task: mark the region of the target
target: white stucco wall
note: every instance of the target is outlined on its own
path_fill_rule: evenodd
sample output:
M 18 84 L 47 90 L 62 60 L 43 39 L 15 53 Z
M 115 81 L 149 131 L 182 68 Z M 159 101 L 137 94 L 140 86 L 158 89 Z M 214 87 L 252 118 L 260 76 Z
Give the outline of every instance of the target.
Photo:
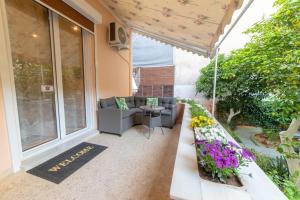
M 209 63 L 209 59 L 199 55 L 191 53 L 181 49 L 175 48 L 173 48 L 174 59 L 175 71 L 175 78 L 174 95 L 175 97 L 186 98 L 194 98 L 196 93 L 195 84 L 196 81 L 199 75 L 200 69 L 204 67 Z

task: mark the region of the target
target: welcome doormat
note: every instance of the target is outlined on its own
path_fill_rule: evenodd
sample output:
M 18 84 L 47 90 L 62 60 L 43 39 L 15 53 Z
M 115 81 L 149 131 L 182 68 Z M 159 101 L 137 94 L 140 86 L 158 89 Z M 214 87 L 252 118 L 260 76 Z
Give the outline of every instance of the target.
M 61 182 L 81 167 L 89 161 L 95 157 L 107 148 L 107 147 L 99 145 L 84 142 L 80 144 L 49 160 L 32 169 L 27 171 L 29 173 L 57 184 Z

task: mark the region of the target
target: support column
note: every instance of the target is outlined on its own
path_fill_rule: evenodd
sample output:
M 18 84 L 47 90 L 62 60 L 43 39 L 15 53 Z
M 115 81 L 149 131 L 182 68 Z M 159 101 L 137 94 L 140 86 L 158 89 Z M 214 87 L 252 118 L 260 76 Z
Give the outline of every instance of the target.
M 215 63 L 214 74 L 213 89 L 213 96 L 212 115 L 215 116 L 215 106 L 216 90 L 217 76 L 217 72 L 218 58 L 219 48 L 216 49 L 215 58 Z

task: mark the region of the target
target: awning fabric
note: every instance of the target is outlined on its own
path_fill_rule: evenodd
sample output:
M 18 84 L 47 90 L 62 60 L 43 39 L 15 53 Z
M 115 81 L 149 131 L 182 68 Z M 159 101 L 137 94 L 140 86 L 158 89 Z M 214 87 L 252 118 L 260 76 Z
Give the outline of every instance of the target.
M 123 23 L 137 32 L 144 35 L 178 47 L 208 56 L 212 53 L 213 48 L 219 37 L 223 33 L 225 25 L 230 23 L 233 12 L 241 6 L 244 0 L 100 0 L 100 2 L 113 12 Z

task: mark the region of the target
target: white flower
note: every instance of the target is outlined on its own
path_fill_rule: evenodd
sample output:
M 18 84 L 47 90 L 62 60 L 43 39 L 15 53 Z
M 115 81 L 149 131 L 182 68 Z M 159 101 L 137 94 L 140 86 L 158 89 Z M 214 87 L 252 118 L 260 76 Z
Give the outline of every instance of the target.
M 205 127 L 201 128 L 199 127 L 194 129 L 195 131 L 195 136 L 197 140 L 206 140 L 210 141 L 214 140 L 227 141 L 226 139 L 226 135 L 223 130 L 217 127 L 210 126 L 212 127 Z

